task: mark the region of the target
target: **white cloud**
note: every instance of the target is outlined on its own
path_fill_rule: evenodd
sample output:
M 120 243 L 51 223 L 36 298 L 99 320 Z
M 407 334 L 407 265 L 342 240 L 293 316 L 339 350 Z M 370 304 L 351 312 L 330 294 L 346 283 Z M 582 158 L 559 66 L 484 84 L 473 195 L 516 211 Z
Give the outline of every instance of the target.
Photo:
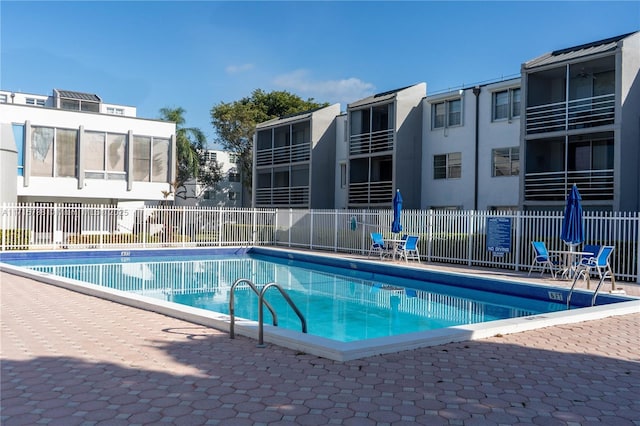
M 254 64 L 246 63 L 248 64 L 236 65 L 230 65 L 225 68 L 226 72 L 229 74 L 234 74 L 244 72 L 250 70 L 254 68 Z
M 310 74 L 307 70 L 302 69 L 278 76 L 274 80 L 274 84 L 303 98 L 313 98 L 319 102 L 340 103 L 344 105 L 372 95 L 375 89 L 375 85 L 363 81 L 357 78 L 350 78 L 338 80 L 315 81 L 308 75 Z

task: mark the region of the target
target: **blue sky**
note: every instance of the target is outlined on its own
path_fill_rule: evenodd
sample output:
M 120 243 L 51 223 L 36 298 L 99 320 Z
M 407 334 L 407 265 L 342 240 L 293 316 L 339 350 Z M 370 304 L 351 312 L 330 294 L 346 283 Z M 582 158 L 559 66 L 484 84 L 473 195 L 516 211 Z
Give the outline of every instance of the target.
M 51 94 L 54 88 L 96 93 L 107 103 L 137 106 L 139 117 L 158 118 L 161 107 L 183 107 L 187 126 L 203 129 L 214 148 L 215 134 L 210 122 L 210 108 L 221 102 L 233 102 L 251 94 L 254 89 L 289 91 L 305 99 L 341 104 L 343 111 L 349 103 L 370 95 L 426 81 L 429 93 L 518 75 L 522 63 L 548 52 L 640 30 L 640 1 L 509 2 L 361 1 L 286 2 L 282 1 L 194 1 L 91 1 L 41 2 L 0 0 L 0 88 L 36 94 Z

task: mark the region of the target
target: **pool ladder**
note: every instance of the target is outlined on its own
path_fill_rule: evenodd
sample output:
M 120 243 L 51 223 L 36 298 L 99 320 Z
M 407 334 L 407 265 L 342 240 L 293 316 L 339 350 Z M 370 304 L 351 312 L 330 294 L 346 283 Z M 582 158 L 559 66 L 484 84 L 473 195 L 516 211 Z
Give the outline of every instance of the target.
M 589 281 L 590 277 L 588 269 L 582 269 L 577 273 L 575 277 L 567 298 L 567 309 L 570 309 L 570 305 L 571 297 L 578 279 L 584 275 L 585 279 Z M 602 275 L 598 284 L 594 291 L 591 302 L 591 306 L 594 306 L 597 295 L 603 283 L 610 271 L 606 271 Z M 589 288 L 588 284 L 586 288 Z
M 242 278 L 236 280 L 232 285 L 230 291 L 229 303 L 230 323 L 230 338 L 235 339 L 235 324 L 234 301 L 234 293 L 235 289 L 239 284 L 244 283 L 248 285 L 259 298 L 259 317 L 258 324 L 259 328 L 258 343 L 257 347 L 265 347 L 264 340 L 264 327 L 263 306 L 267 306 L 273 318 L 273 325 L 277 327 L 277 315 L 271 304 L 263 297 L 269 288 L 274 287 L 277 289 L 300 319 L 303 333 L 307 333 L 307 326 L 305 318 L 295 304 L 288 295 L 277 283 L 273 282 L 264 285 L 260 291 L 249 279 Z

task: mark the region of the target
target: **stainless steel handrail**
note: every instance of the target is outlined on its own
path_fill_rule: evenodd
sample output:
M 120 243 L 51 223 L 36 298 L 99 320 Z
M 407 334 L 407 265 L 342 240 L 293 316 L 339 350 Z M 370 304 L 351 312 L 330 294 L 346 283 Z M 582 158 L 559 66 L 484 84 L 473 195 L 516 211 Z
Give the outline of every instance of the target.
M 272 282 L 265 285 L 262 289 L 260 293 L 259 300 L 259 332 L 258 347 L 264 347 L 263 328 L 263 303 L 267 304 L 265 299 L 264 301 L 264 296 L 266 292 L 270 287 L 274 287 L 278 290 L 298 316 L 301 321 L 302 327 L 302 332 L 307 334 L 307 326 L 305 318 L 295 304 L 290 298 L 284 290 L 275 282 Z
M 246 283 L 254 292 L 258 296 L 260 304 L 260 314 L 262 317 L 262 304 L 264 303 L 270 311 L 272 315 L 273 321 L 273 325 L 277 327 L 277 316 L 273 308 L 267 300 L 262 301 L 261 293 L 253 283 L 249 280 L 245 278 L 240 278 L 235 281 L 232 285 L 230 290 L 229 303 L 230 327 L 229 331 L 231 339 L 235 338 L 235 330 L 234 326 L 235 324 L 234 301 L 234 293 L 235 287 L 241 283 Z
M 575 277 L 567 298 L 567 309 L 571 309 L 570 304 L 572 294 L 577 281 L 584 273 L 585 279 L 590 280 L 590 268 L 581 268 L 578 272 Z M 591 306 L 594 306 L 597 295 L 604 281 L 609 274 L 610 276 L 609 271 L 605 270 L 600 278 L 600 280 L 594 291 L 591 301 Z

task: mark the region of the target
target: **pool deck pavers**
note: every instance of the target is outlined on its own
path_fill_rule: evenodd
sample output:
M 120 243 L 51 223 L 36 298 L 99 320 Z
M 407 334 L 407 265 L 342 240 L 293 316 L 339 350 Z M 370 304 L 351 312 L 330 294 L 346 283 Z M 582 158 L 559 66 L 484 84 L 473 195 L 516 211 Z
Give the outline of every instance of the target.
M 459 343 L 455 343 L 343 362 L 333 361 L 271 345 L 257 349 L 255 340 L 240 336 L 233 340 L 224 332 L 0 272 L 1 320 L 1 425 L 21 425 L 355 425 L 616 425 L 640 425 L 640 312 L 630 314 Z M 527 274 L 473 269 L 471 273 L 522 278 Z M 627 294 L 640 295 L 640 285 L 621 283 Z M 535 274 L 529 281 L 558 285 Z

